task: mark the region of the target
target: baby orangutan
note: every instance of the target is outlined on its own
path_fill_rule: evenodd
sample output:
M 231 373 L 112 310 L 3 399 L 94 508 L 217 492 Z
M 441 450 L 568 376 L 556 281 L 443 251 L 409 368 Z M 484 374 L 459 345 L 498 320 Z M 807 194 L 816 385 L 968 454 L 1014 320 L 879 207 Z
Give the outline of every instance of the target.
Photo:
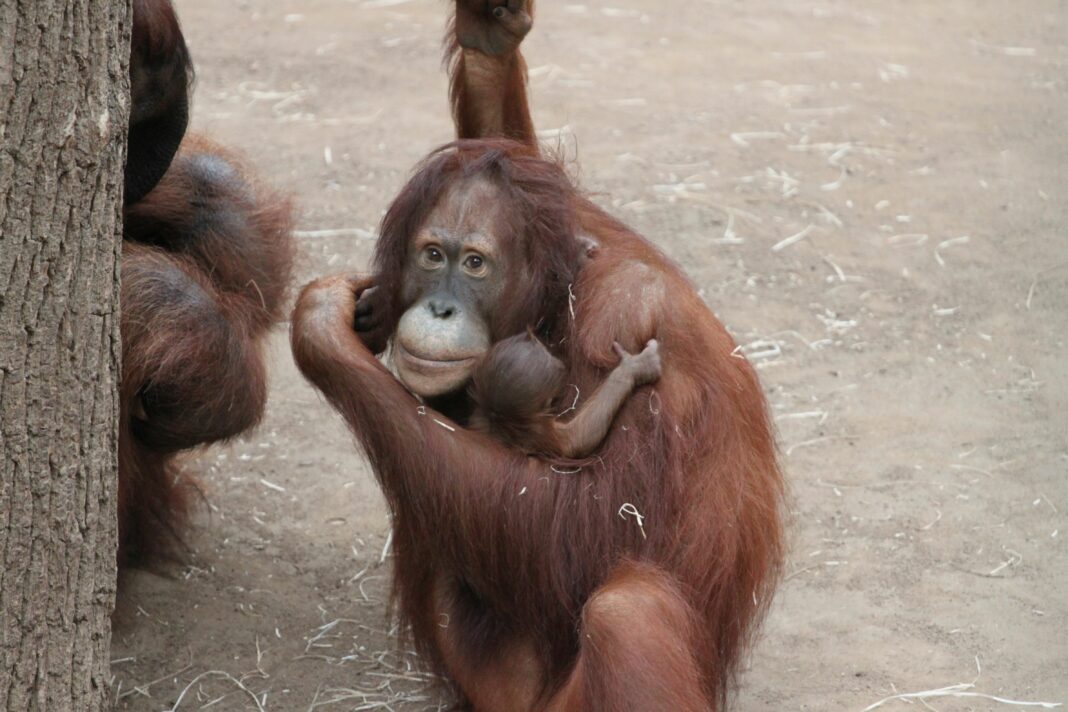
M 527 332 L 496 343 L 473 374 L 469 392 L 476 406 L 469 424 L 473 430 L 486 433 L 507 445 L 527 453 L 576 459 L 587 457 L 601 444 L 618 412 L 634 390 L 660 379 L 661 365 L 657 341 L 651 340 L 639 354 L 630 354 L 617 343 L 614 348 L 621 360 L 587 402 L 578 408 L 575 417 L 568 421 L 560 421 L 551 410 L 553 398 L 563 390 L 567 369 L 536 337 Z

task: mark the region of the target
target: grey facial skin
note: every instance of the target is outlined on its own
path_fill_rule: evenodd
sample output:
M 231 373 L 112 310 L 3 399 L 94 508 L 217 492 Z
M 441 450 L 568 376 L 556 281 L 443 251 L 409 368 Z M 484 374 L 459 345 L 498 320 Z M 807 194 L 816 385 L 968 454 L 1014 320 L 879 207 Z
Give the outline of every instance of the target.
M 399 377 L 411 391 L 423 397 L 435 397 L 456 391 L 467 383 L 479 360 L 491 346 L 489 317 L 507 282 L 509 271 L 501 244 L 506 225 L 497 188 L 484 179 L 472 179 L 455 185 L 440 201 L 410 245 L 402 298 L 411 305 L 401 318 L 396 333 L 394 359 Z

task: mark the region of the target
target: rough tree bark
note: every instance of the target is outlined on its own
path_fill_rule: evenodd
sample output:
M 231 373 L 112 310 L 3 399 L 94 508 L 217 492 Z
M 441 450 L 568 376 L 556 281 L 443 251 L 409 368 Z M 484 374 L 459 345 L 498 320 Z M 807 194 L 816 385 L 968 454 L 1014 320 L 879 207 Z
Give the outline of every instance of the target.
M 128 64 L 131 19 L 130 0 L 0 0 L 0 458 L 0 712 L 105 710 L 109 705 L 110 615 L 114 604 L 116 541 L 115 513 L 117 425 L 120 345 L 118 305 L 122 191 L 128 100 Z

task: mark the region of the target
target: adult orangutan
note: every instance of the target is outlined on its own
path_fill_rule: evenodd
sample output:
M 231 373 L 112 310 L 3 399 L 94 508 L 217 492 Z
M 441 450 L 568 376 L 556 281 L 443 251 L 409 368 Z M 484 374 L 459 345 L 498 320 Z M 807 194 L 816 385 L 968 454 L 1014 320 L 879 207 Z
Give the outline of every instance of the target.
M 521 0 L 457 1 L 452 92 L 460 141 L 432 153 L 387 211 L 371 277 L 326 277 L 304 288 L 293 316 L 292 343 L 299 368 L 343 415 L 366 451 L 393 513 L 396 605 L 421 655 L 452 685 L 464 708 L 485 712 L 525 710 L 688 711 L 721 709 L 741 655 L 772 596 L 782 562 L 781 480 L 764 400 L 755 373 L 682 273 L 653 246 L 580 195 L 557 164 L 539 156 L 526 103 L 523 64 L 517 47 L 531 25 L 530 4 Z M 660 380 L 630 395 L 595 457 L 566 469 L 556 460 L 533 457 L 465 426 L 474 406 L 468 386 L 479 361 L 495 344 L 529 330 L 568 367 L 559 410 L 592 394 L 618 361 L 616 344 L 633 354 L 655 337 L 661 360 Z M 375 357 L 390 342 L 399 381 Z
M 235 156 L 201 138 L 185 138 L 192 67 L 179 25 L 169 0 L 135 0 L 131 62 L 131 112 L 129 132 L 122 264 L 121 321 L 123 368 L 120 397 L 119 492 L 120 564 L 153 556 L 173 545 L 187 511 L 192 485 L 178 473 L 175 461 L 181 451 L 237 435 L 259 422 L 266 399 L 266 378 L 261 345 L 262 336 L 278 320 L 289 279 L 292 251 L 288 202 L 254 180 Z

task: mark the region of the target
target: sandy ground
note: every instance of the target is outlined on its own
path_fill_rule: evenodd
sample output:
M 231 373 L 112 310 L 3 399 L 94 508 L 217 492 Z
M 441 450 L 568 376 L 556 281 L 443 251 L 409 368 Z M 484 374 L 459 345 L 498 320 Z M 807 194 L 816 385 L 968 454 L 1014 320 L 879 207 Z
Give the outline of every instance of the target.
M 860 710 L 889 695 L 974 682 L 973 691 L 1012 699 L 1068 703 L 1068 370 L 1064 340 L 1068 331 L 1068 7 L 1063 0 L 994 1 L 754 0 L 613 0 L 613 5 L 544 3 L 528 48 L 537 124 L 575 166 L 584 187 L 679 261 L 758 366 L 775 416 L 792 491 L 790 570 L 738 692 L 738 710 Z M 265 710 L 437 710 L 439 701 L 393 640 L 386 610 L 388 518 L 367 466 L 337 417 L 298 376 L 281 331 L 271 343 L 272 400 L 260 430 L 229 447 L 211 449 L 187 466 L 204 480 L 210 504 L 198 519 L 190 565 L 133 574 L 116 623 L 114 673 L 122 710 L 168 710 L 185 690 L 179 709 L 256 710 L 245 685 Z M 366 267 L 381 214 L 417 159 L 451 136 L 438 48 L 446 3 L 429 0 L 177 0 L 199 71 L 194 125 L 249 154 L 263 172 L 293 191 L 300 205 L 300 283 L 323 273 Z M 936 710 L 1018 709 L 975 697 L 929 699 Z

